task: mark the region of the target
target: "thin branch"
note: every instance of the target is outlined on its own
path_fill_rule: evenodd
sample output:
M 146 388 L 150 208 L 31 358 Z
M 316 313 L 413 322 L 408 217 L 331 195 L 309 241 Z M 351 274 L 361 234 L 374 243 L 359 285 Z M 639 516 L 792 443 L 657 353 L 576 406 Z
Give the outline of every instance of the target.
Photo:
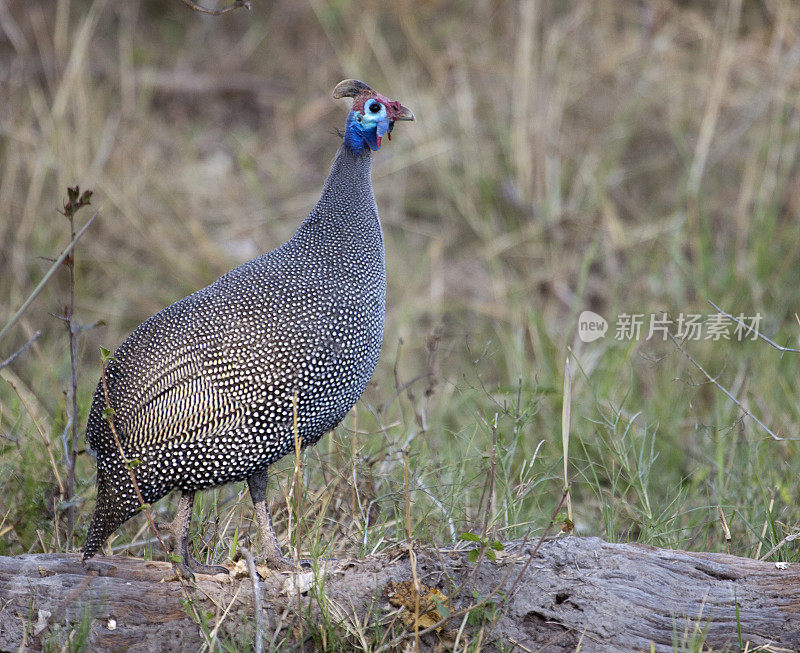
M 65 458 L 68 464 L 68 472 L 70 468 L 70 456 L 69 435 L 72 429 L 74 418 L 72 413 L 68 411 L 68 419 L 61 436 L 61 441 Z M 74 472 L 74 465 L 72 469 Z
M 494 500 L 495 475 L 496 471 L 497 447 L 497 427 L 498 413 L 495 413 L 493 422 L 491 427 L 492 435 L 492 446 L 490 458 L 490 471 L 484 517 L 480 539 L 480 549 L 473 569 L 468 579 L 477 574 L 482 564 L 487 551 L 490 549 L 488 541 L 488 536 L 489 526 Z M 462 586 L 466 586 L 466 580 Z
M 512 584 L 508 592 L 509 596 L 513 592 L 521 580 L 544 541 L 549 534 L 550 530 L 554 527 L 557 517 L 563 506 L 565 501 L 569 494 L 569 488 L 566 488 L 562 494 L 562 496 L 556 508 L 553 513 L 550 521 L 538 540 L 522 569 Z M 511 570 L 509 572 L 498 585 L 497 592 L 503 587 L 508 576 Z
M 217 16 L 224 14 L 239 8 L 251 9 L 251 5 L 249 0 L 236 0 L 231 4 L 225 7 L 218 9 L 211 9 L 201 6 L 190 0 L 181 0 L 185 5 L 194 11 L 208 15 Z
M 401 394 L 403 392 L 409 388 L 418 381 L 429 378 L 433 376 L 431 372 L 426 371 L 406 382 L 401 384 L 397 378 L 396 381 L 396 390 L 384 404 L 384 412 Z
M 0 330 L 0 340 L 5 335 L 10 328 L 14 326 L 55 273 L 63 262 L 70 254 L 77 242 L 83 235 L 98 215 L 96 211 L 71 242 L 67 246 L 58 258 L 53 263 L 48 271 L 31 294 L 17 311 Z
M 568 473 L 571 413 L 571 374 L 569 358 L 567 356 L 565 364 L 562 409 L 562 437 L 564 490 L 568 494 L 566 499 L 568 519 L 571 524 L 573 521 L 572 504 L 571 500 L 569 478 Z
M 414 587 L 415 612 L 414 613 L 414 630 L 415 650 L 419 652 L 419 621 L 421 613 L 420 610 L 420 598 L 421 586 L 417 571 L 416 555 L 414 551 L 411 526 L 410 505 L 409 480 L 410 454 L 410 447 L 406 447 L 403 451 L 404 463 L 404 484 L 405 506 L 405 521 L 407 544 L 409 555 L 409 563 L 411 567 Z
M 239 551 L 243 554 L 252 583 L 253 587 L 255 618 L 256 625 L 255 642 L 254 647 L 255 653 L 262 653 L 263 649 L 263 616 L 261 604 L 259 577 L 257 573 L 253 556 L 249 549 L 243 547 L 239 547 Z
M 672 333 L 667 332 L 670 338 L 679 350 L 706 378 L 710 382 L 723 392 L 745 415 L 750 417 L 758 424 L 774 439 L 780 441 L 786 439 L 777 435 L 751 412 L 724 387 L 701 366 L 681 345 Z
M 177 567 L 174 557 L 170 554 L 170 550 L 166 545 L 148 509 L 149 504 L 145 502 L 137 481 L 131 462 L 125 454 L 114 423 L 114 412 L 111 406 L 106 371 L 106 361 L 104 356 L 101 360 L 101 379 L 107 413 L 106 419 L 121 457 L 131 479 L 141 510 L 144 514 L 152 530 L 155 534 L 163 550 L 168 553 L 168 558 L 175 572 L 187 600 L 186 604 L 191 611 L 196 623 L 201 624 L 202 622 L 185 580 Z M 211 642 L 206 635 L 204 628 L 199 629 L 210 649 Z
M 67 481 L 66 490 L 67 494 L 64 498 L 67 503 L 67 542 L 69 547 L 72 542 L 76 511 L 73 499 L 76 485 L 76 468 L 78 441 L 78 404 L 77 399 L 78 377 L 77 361 L 78 333 L 74 319 L 75 301 L 75 248 L 65 260 L 68 271 L 69 286 L 68 301 L 64 309 L 64 314 L 61 318 L 64 322 L 68 335 L 70 358 L 70 383 L 68 391 L 69 419 L 62 438 L 67 466 Z M 69 231 L 71 240 L 75 240 L 75 214 L 90 203 L 94 191 L 86 190 L 81 194 L 79 186 L 67 187 L 68 199 L 64 206 L 64 216 L 69 220 Z M 71 432 L 71 442 L 68 440 Z
M 498 417 L 498 413 L 495 413 L 491 430 L 492 432 L 492 444 L 490 460 L 490 471 L 488 495 L 485 509 L 484 520 L 482 530 L 482 548 L 479 557 L 482 557 L 485 549 L 485 544 L 489 528 L 494 500 L 494 493 L 497 453 L 497 447 L 498 431 L 497 427 Z
M 794 533 L 784 537 L 782 540 L 765 554 L 759 558 L 760 561 L 764 561 L 782 547 L 800 537 L 800 533 Z
M 171 551 L 164 542 L 147 508 L 149 505 L 145 501 L 139 487 L 131 461 L 127 458 L 116 430 L 114 422 L 114 412 L 111 406 L 106 371 L 106 363 L 103 359 L 101 370 L 101 378 L 107 412 L 106 419 L 124 466 L 127 470 L 131 479 L 141 510 L 145 515 L 162 548 L 166 552 Z M 171 555 L 169 557 L 178 578 L 182 578 Z
M 41 336 L 41 331 L 37 331 L 24 345 L 8 358 L 0 364 L 0 369 L 4 368 L 10 364 L 19 356 L 28 350 L 33 343 Z
M 800 349 L 785 347 L 781 346 L 762 334 L 752 326 L 748 326 L 742 321 L 721 309 L 713 302 L 710 300 L 706 301 L 721 314 L 730 319 L 738 323 L 743 328 L 747 330 L 747 333 L 754 332 L 757 337 L 760 338 L 776 349 L 782 352 L 787 352 L 800 353 Z
M 214 651 L 213 644 L 218 641 L 217 636 L 218 632 L 234 604 L 236 604 L 238 597 L 243 585 L 239 584 L 235 593 L 224 609 L 222 614 L 216 623 L 213 629 L 208 635 L 205 642 L 199 653 L 204 653 L 207 651 Z M 219 608 L 221 606 L 212 595 L 198 587 L 201 592 Z
M 509 568 L 494 588 L 481 600 L 475 603 L 454 611 L 430 626 L 418 631 L 418 636 L 423 636 L 444 626 L 448 621 L 480 608 L 494 601 L 496 597 L 500 595 L 507 581 L 513 572 L 514 566 L 509 564 Z M 561 510 L 567 495 L 565 490 L 553 514 L 550 521 L 531 552 L 528 556 L 522 570 L 503 597 L 503 601 L 508 601 L 511 595 L 534 559 L 544 541 L 553 527 L 558 514 Z M 389 642 L 382 644 L 376 648 L 376 653 L 397 648 L 400 643 L 416 635 L 417 631 L 402 633 Z M 435 607 L 434 601 L 426 601 L 419 609 L 424 613 Z M 449 595 L 454 598 L 466 584 L 471 575 L 457 589 Z M 524 549 L 527 543 L 527 534 L 521 543 L 520 550 Z

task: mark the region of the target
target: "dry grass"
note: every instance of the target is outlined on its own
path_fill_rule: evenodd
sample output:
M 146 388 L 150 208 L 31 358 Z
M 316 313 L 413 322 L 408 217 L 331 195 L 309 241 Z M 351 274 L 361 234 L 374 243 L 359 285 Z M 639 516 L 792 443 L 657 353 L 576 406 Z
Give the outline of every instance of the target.
M 417 123 L 399 125 L 394 138 L 375 158 L 374 183 L 387 239 L 389 303 L 383 360 L 357 412 L 305 458 L 302 503 L 279 498 L 290 483 L 292 461 L 280 467 L 272 501 L 279 530 L 287 528 L 287 506 L 299 506 L 300 542 L 306 551 L 363 554 L 404 541 L 402 450 L 410 446 L 414 536 L 440 542 L 481 523 L 488 500 L 494 502 L 490 526 L 504 538 L 544 527 L 561 493 L 561 393 L 564 359 L 572 357 L 570 456 L 571 499 L 577 533 L 721 551 L 727 543 L 717 515 L 725 511 L 735 554 L 769 550 L 793 530 L 800 516 L 797 506 L 798 359 L 756 342 L 684 342 L 688 351 L 751 412 L 788 440 L 775 442 L 700 374 L 669 341 L 623 342 L 612 337 L 585 345 L 576 337 L 577 315 L 590 308 L 612 321 L 619 313 L 711 313 L 707 298 L 734 315 L 762 313 L 765 334 L 796 347 L 800 226 L 800 106 L 800 6 L 787 0 L 692 3 L 649 1 L 454 3 L 253 2 L 253 11 L 201 18 L 179 2 L 11 2 L 0 11 L 0 307 L 10 317 L 69 238 L 65 221 L 56 212 L 68 184 L 92 189 L 100 217 L 78 246 L 76 315 L 84 323 L 107 323 L 81 335 L 79 401 L 84 417 L 99 373 L 98 346 L 115 347 L 142 319 L 243 261 L 286 240 L 315 201 L 334 153 L 346 108 L 329 99 L 334 84 L 344 77 L 359 77 L 415 110 Z M 67 297 L 66 276 L 54 280 L 0 347 L 2 360 L 42 329 L 30 351 L 3 371 L 27 401 L 26 409 L 6 382 L 0 389 L 0 489 L 11 501 L 0 512 L 1 553 L 51 549 L 64 539 L 53 526 L 54 474 L 35 433 L 35 419 L 58 444 L 64 423 L 70 360 L 62 326 L 52 318 Z M 226 556 L 249 523 L 249 509 L 238 486 L 206 494 L 197 506 L 206 525 L 199 546 L 210 560 Z M 79 461 L 78 530 L 85 529 L 93 501 L 92 462 Z M 485 497 L 493 413 L 499 413 L 496 496 Z M 142 523 L 127 526 L 114 544 L 141 549 Z M 794 560 L 796 553 L 786 545 L 773 555 Z

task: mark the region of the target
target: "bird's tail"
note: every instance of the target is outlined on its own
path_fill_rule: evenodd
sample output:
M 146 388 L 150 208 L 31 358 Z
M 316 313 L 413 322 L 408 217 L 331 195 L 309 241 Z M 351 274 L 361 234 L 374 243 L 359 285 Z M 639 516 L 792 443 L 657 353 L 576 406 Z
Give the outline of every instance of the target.
M 95 511 L 83 550 L 83 556 L 84 560 L 92 557 L 99 551 L 110 535 L 126 521 L 138 512 L 139 508 L 134 487 L 127 469 L 122 464 L 119 469 L 115 469 L 111 472 L 98 466 L 97 479 L 97 495 Z

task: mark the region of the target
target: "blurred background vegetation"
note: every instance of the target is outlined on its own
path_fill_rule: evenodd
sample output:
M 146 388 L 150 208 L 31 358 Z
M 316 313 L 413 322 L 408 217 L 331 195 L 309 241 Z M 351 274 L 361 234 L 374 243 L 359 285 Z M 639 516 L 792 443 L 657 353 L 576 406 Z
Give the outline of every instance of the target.
M 796 530 L 798 519 L 798 353 L 782 353 L 760 340 L 687 340 L 680 346 L 784 441 L 774 440 L 703 375 L 671 340 L 614 338 L 618 314 L 715 314 L 707 300 L 736 315 L 762 315 L 761 331 L 782 345 L 797 347 L 800 288 L 800 104 L 800 5 L 790 0 L 519 2 L 252 0 L 253 8 L 211 18 L 190 11 L 178 0 L 6 0 L 0 11 L 0 326 L 24 302 L 69 239 L 68 223 L 59 213 L 69 184 L 91 189 L 98 217 L 76 248 L 76 318 L 82 325 L 101 324 L 80 334 L 78 400 L 82 431 L 99 371 L 99 346 L 114 348 L 147 316 L 289 238 L 320 194 L 348 107 L 330 98 L 336 82 L 354 76 L 413 109 L 418 122 L 400 125 L 374 159 L 374 185 L 385 231 L 389 288 L 386 338 L 379 367 L 362 401 L 335 432 L 303 456 L 303 500 L 287 500 L 293 461 L 275 465 L 270 498 L 282 538 L 292 515 L 301 523 L 291 537 L 305 551 L 363 555 L 404 539 L 403 450 L 409 448 L 411 523 L 416 538 L 446 545 L 465 530 L 480 533 L 488 501 L 491 536 L 504 539 L 543 532 L 562 494 L 562 383 L 567 358 L 573 371 L 568 465 L 576 534 L 710 551 L 726 550 L 724 515 L 736 555 L 762 556 Z M 33 347 L 0 372 L 0 554 L 75 549 L 82 543 L 94 503 L 94 461 L 80 453 L 75 497 L 60 496 L 56 473 L 65 474 L 62 434 L 68 419 L 69 345 L 61 314 L 70 290 L 65 269 L 52 280 L 0 346 L 1 361 L 42 330 Z M 199 554 L 223 560 L 252 518 L 243 483 L 203 494 Z M 113 551 L 149 551 L 145 520 L 135 519 L 110 540 Z M 577 336 L 577 316 L 595 310 L 612 324 L 605 338 L 583 344 Z M 77 507 L 76 538 L 69 538 L 62 514 L 70 504 Z M 798 559 L 792 544 L 777 548 L 770 559 Z M 497 433 L 494 484 L 490 484 L 494 419 Z M 171 510 L 167 499 L 155 508 L 163 522 Z

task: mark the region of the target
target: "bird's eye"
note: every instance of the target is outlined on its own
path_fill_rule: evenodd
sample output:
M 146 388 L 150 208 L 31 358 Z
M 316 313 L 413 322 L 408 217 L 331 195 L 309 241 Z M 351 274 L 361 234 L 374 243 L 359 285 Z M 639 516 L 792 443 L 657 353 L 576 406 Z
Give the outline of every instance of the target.
M 376 113 L 380 112 L 381 108 L 381 105 L 377 102 L 372 101 L 369 105 L 368 108 L 371 113 Z

